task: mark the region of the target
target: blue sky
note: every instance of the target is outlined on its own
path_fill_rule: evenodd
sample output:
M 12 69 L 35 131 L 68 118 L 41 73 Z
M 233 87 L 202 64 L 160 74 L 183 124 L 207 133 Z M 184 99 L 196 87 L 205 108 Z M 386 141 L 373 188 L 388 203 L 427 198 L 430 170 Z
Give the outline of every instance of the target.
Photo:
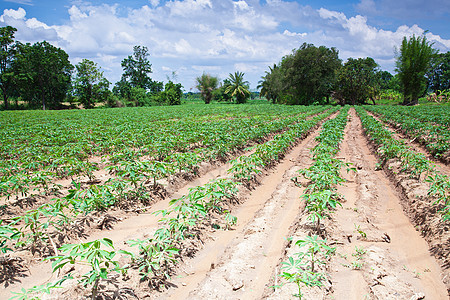
M 320 0 L 295 1 L 289 0 L 181 0 L 166 1 L 156 0 L 102 1 L 64 0 L 56 1 L 34 0 L 0 0 L 0 26 L 10 25 L 17 28 L 16 39 L 22 42 L 35 42 L 45 40 L 65 50 L 74 65 L 84 58 L 93 60 L 100 66 L 109 80 L 113 83 L 120 79 L 122 72 L 120 61 L 132 53 L 133 45 L 143 45 L 148 47 L 153 68 L 152 79 L 165 81 L 170 77 L 183 84 L 186 91 L 195 90 L 195 77 L 207 72 L 224 80 L 230 72 L 243 71 L 253 90 L 268 67 L 280 61 L 282 57 L 305 42 L 337 48 L 344 62 L 348 57 L 373 57 L 383 70 L 394 71 L 395 51 L 404 36 L 425 34 L 430 41 L 434 42 L 434 47 L 443 52 L 450 51 L 450 0 L 366 0 L 344 1 Z

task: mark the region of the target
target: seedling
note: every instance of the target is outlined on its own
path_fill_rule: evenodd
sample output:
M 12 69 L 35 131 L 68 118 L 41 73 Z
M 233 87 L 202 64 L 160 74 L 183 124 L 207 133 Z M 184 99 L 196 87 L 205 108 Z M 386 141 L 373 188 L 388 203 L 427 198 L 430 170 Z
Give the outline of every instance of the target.
M 307 236 L 305 240 L 298 240 L 295 244 L 306 251 L 300 252 L 295 254 L 296 257 L 289 257 L 287 262 L 282 262 L 284 272 L 280 276 L 287 280 L 296 284 L 299 292 L 293 296 L 300 298 L 301 300 L 303 296 L 302 291 L 302 286 L 310 287 L 317 286 L 322 286 L 322 281 L 326 278 L 325 274 L 317 270 L 317 266 L 325 264 L 324 260 L 335 252 L 335 248 L 332 248 L 326 245 L 326 240 L 322 240 L 316 236 Z
M 59 251 L 64 254 L 47 258 L 49 260 L 54 260 L 52 263 L 53 272 L 56 272 L 67 264 L 72 264 L 79 263 L 88 265 L 91 269 L 85 275 L 84 273 L 79 281 L 85 286 L 92 285 L 91 293 L 91 299 L 95 300 L 98 292 L 98 286 L 101 279 L 106 279 L 110 272 L 118 272 L 122 274 L 126 274 L 126 268 L 120 267 L 119 262 L 114 259 L 117 254 L 125 254 L 131 256 L 132 254 L 123 250 L 115 251 L 114 249 L 112 240 L 105 238 L 104 238 L 90 242 L 75 244 L 66 244 L 60 247 Z M 102 250 L 102 245 L 112 250 L 113 251 Z
M 366 239 L 367 238 L 367 234 L 361 229 L 360 225 L 354 224 L 356 230 L 360 235 L 362 239 Z

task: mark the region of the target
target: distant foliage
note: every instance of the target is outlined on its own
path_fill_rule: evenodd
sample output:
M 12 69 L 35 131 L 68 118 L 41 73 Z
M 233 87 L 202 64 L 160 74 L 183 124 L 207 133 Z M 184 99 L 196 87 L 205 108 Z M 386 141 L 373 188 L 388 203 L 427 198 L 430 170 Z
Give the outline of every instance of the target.
M 249 82 L 244 80 L 244 75 L 246 75 L 242 72 L 238 72 L 238 71 L 233 74 L 229 73 L 229 78 L 226 84 L 225 89 L 225 93 L 236 99 L 236 103 L 240 104 L 241 103 L 245 103 L 248 98 L 250 98 L 251 94 L 249 90 Z
M 305 105 L 324 102 L 324 98 L 328 99 L 331 94 L 333 85 L 335 81 L 335 74 L 337 70 L 341 65 L 341 61 L 338 56 L 338 50 L 334 48 L 328 48 L 324 46 L 317 47 L 311 44 L 304 43 L 299 49 L 293 51 L 292 54 L 285 56 L 279 64 L 270 69 L 262 79 L 259 86 L 261 89 L 261 95 L 276 103 L 293 104 L 300 104 Z
M 365 104 L 369 99 L 375 104 L 375 97 L 378 93 L 379 86 L 381 75 L 377 75 L 377 68 L 378 66 L 372 58 L 369 57 L 365 58 L 359 58 L 357 59 L 349 58 L 347 62 L 341 67 L 337 73 L 337 77 L 334 96 L 340 104 L 349 104 L 353 105 L 358 104 Z
M 432 58 L 431 63 L 431 67 L 430 71 L 426 75 L 428 82 L 428 86 L 430 90 L 438 96 L 445 90 L 450 90 L 450 51 L 438 54 Z
M 69 61 L 69 56 L 65 51 L 50 44 L 45 41 L 32 44 L 34 45 L 17 43 L 17 53 L 13 65 L 16 86 L 22 98 L 27 101 L 30 105 L 36 107 L 41 105 L 42 109 L 51 108 L 49 109 L 59 108 L 62 102 L 66 97 L 71 85 L 71 76 L 73 67 Z
M 209 74 L 203 73 L 202 75 L 196 78 L 196 83 L 197 83 L 196 87 L 200 92 L 204 101 L 205 101 L 205 104 L 209 104 L 212 100 L 213 92 L 216 90 L 219 83 L 219 79 L 216 77 L 212 76 Z
M 408 39 L 405 36 L 402 42 L 396 62 L 396 70 L 399 76 L 401 89 L 404 97 L 403 104 L 406 105 L 413 105 L 418 103 L 418 99 L 425 94 L 427 85 L 426 73 L 431 69 L 432 58 L 437 54 L 437 50 L 433 49 L 431 44 L 427 41 L 426 36 L 421 36 L 417 37 L 414 35 Z
M 78 98 L 79 102 L 86 108 L 93 108 L 96 103 L 107 103 L 110 96 L 111 98 L 111 93 L 109 89 L 110 82 L 104 77 L 102 72 L 96 63 L 90 60 L 84 59 L 76 66 L 76 73 L 73 81 L 74 89 L 74 93 Z

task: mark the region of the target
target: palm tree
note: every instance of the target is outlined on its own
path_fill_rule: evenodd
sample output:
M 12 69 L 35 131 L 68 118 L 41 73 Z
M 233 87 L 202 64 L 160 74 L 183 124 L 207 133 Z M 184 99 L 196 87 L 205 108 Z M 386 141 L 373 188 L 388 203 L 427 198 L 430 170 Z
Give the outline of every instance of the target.
M 229 79 L 228 79 L 230 83 L 227 87 L 225 91 L 227 94 L 231 94 L 231 96 L 236 98 L 236 102 L 239 103 L 245 103 L 247 98 L 251 95 L 250 91 L 249 90 L 248 81 L 244 81 L 244 73 L 242 72 L 236 72 L 233 74 L 229 73 Z
M 196 78 L 197 85 L 196 87 L 201 93 L 203 100 L 204 98 L 205 104 L 209 104 L 210 103 L 212 98 L 213 92 L 217 87 L 219 81 L 217 77 L 214 77 L 208 74 L 203 73 L 202 76 Z

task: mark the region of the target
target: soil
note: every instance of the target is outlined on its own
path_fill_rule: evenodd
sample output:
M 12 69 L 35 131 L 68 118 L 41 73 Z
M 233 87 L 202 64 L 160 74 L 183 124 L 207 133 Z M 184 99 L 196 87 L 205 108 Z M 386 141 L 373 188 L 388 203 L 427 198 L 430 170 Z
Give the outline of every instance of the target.
M 337 251 L 321 269 L 328 277 L 323 287 L 303 288 L 304 299 L 448 299 L 450 287 L 449 261 L 450 239 L 447 226 L 441 223 L 431 200 L 426 197 L 427 186 L 420 182 L 414 182 L 394 170 L 397 162 L 389 161 L 384 169 L 376 170 L 376 150 L 365 135 L 355 111 L 351 108 L 344 139 L 337 157 L 353 164 L 357 172 L 341 170 L 347 181 L 337 189 L 344 199 L 342 204 L 324 224 L 321 235 Z M 202 238 L 196 248 L 195 254 L 190 258 L 185 257 L 170 279 L 170 287 L 159 291 L 150 288 L 146 282 L 140 282 L 136 271 L 131 271 L 127 279 L 112 277 L 101 283 L 99 299 L 289 299 L 298 291 L 295 284 L 283 282 L 280 277 L 282 262 L 299 251 L 295 241 L 312 233 L 304 210 L 302 181 L 296 183 L 292 178 L 298 176 L 297 170 L 308 167 L 312 163 L 310 151 L 314 146 L 319 129 L 315 129 L 295 146 L 277 163 L 258 177 L 257 182 L 240 191 L 238 201 L 232 208 L 232 214 L 238 217 L 238 223 L 230 230 L 203 228 Z M 133 250 L 125 244 L 125 240 L 149 238 L 157 228 L 159 216 L 152 214 L 157 210 L 167 208 L 169 201 L 187 193 L 189 188 L 205 184 L 212 179 L 226 176 L 229 164 L 204 165 L 200 175 L 190 180 L 171 178 L 164 183 L 170 196 L 150 205 L 145 211 L 113 211 L 97 218 L 115 218 L 121 222 L 111 222 L 110 226 L 95 226 L 87 232 L 84 241 L 107 237 L 114 241 L 116 249 Z M 52 274 L 50 263 L 33 257 L 26 253 L 14 253 L 18 260 L 22 257 L 21 267 L 14 270 L 3 265 L 10 279 L 2 276 L 0 299 L 8 299 L 11 292 L 56 280 L 56 274 Z M 85 299 L 90 293 L 72 281 L 61 290 L 57 290 L 47 299 Z M 357 256 L 356 248 L 363 254 Z

